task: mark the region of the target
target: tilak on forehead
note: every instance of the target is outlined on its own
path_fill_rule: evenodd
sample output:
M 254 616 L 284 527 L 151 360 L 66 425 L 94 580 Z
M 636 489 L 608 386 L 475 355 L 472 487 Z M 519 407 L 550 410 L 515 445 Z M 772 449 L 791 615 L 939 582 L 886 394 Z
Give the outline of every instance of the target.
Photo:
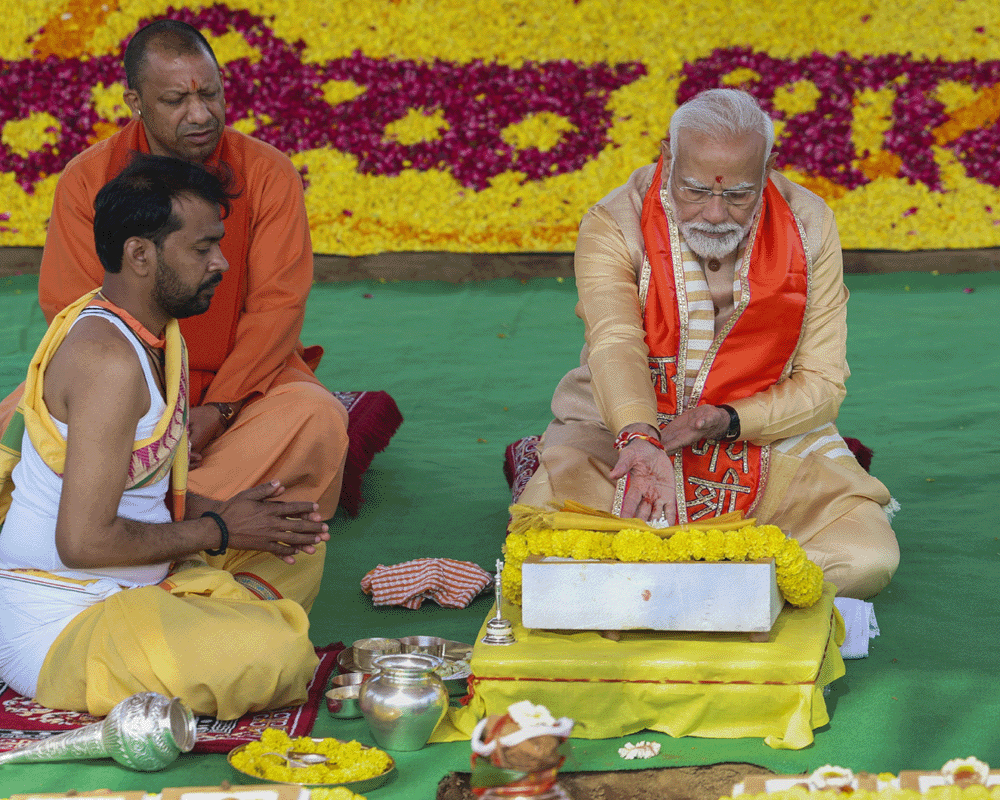
M 720 184 L 723 182 L 723 176 L 719 175 L 718 175 L 716 176 L 715 177 L 715 181 Z

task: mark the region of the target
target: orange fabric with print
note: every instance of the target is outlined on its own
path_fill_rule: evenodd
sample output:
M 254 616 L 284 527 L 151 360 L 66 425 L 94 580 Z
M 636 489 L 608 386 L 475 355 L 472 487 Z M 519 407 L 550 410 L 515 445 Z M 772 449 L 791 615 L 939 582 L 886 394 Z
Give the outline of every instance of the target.
M 704 404 L 717 405 L 762 391 L 779 381 L 797 346 L 806 308 L 808 288 L 808 266 L 798 227 L 789 206 L 771 182 L 765 187 L 763 203 L 752 244 L 748 249 L 749 269 L 740 269 L 745 278 L 743 293 L 722 341 L 713 343 L 702 370 L 709 369 L 700 392 L 689 399 L 686 408 Z M 671 245 L 677 229 L 666 215 L 660 199 L 662 159 L 653 182 L 644 199 L 641 226 L 651 271 L 644 320 L 659 414 L 672 417 L 682 412 L 676 390 L 684 385 L 683 366 L 678 377 L 678 362 L 683 362 L 679 304 L 678 281 L 684 282 L 683 264 L 674 264 Z M 746 441 L 711 443 L 704 441 L 683 450 L 682 460 L 684 502 L 678 497 L 680 520 L 697 520 L 736 510 L 751 511 L 766 477 L 767 457 L 765 449 Z

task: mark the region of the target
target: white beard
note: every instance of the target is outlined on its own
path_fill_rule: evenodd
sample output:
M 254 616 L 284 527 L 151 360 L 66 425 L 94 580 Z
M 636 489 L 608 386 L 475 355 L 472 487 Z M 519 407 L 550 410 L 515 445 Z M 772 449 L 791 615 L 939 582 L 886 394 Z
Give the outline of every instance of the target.
M 734 223 L 724 223 L 717 225 L 702 222 L 680 223 L 679 229 L 686 242 L 694 253 L 702 258 L 707 259 L 711 258 L 722 259 L 736 251 L 742 241 L 748 233 L 752 224 L 752 217 L 750 222 L 744 227 Z M 725 234 L 720 238 L 716 238 L 720 234 Z M 716 234 L 711 236 L 705 234 Z

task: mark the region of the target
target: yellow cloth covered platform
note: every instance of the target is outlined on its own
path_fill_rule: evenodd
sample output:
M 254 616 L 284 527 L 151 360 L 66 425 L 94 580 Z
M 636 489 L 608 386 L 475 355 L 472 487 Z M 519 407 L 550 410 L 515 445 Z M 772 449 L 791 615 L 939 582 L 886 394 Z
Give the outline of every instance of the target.
M 523 628 L 519 607 L 504 603 L 504 616 L 511 621 L 517 641 L 511 646 L 482 645 L 485 622 L 471 655 L 471 697 L 467 706 L 450 709 L 430 741 L 468 739 L 477 721 L 486 715 L 503 713 L 510 704 L 524 699 L 547 707 L 555 717 L 566 716 L 576 720 L 575 737 L 593 739 L 626 736 L 649 728 L 676 737 L 742 738 L 761 737 L 774 749 L 801 749 L 813 742 L 813 730 L 829 721 L 822 688 L 846 672 L 838 647 L 844 636 L 843 623 L 833 606 L 835 587 L 826 582 L 821 600 L 807 610 L 786 605 L 778 616 L 768 642 L 750 642 L 746 634 L 666 633 L 624 630 L 617 642 L 593 632 L 561 633 Z

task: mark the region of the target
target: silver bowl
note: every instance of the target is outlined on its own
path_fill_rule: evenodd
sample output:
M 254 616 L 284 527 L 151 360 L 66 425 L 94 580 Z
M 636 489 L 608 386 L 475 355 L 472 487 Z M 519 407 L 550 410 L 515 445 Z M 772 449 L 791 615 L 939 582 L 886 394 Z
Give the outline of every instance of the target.
M 372 669 L 372 660 L 377 657 L 383 655 L 400 653 L 401 647 L 399 640 L 388 638 L 369 638 L 356 641 L 352 644 L 351 650 L 354 662 L 360 671 L 370 673 Z
M 362 714 L 358 703 L 361 684 L 370 678 L 369 674 L 358 672 L 335 676 L 331 681 L 331 687 L 325 694 L 328 711 L 333 717 L 345 719 L 360 718 Z
M 447 665 L 466 660 L 472 652 L 472 645 L 452 640 L 443 640 L 445 644 L 444 659 Z M 470 670 L 465 670 L 452 677 L 442 678 L 450 696 L 464 696 L 468 691 L 467 680 Z M 339 654 L 337 661 L 340 670 L 345 673 L 358 673 L 371 674 L 372 668 L 363 671 L 354 659 L 353 648 L 347 648 Z M 437 638 L 435 637 L 418 637 L 422 638 Z
M 448 641 L 442 638 L 431 636 L 409 636 L 399 638 L 402 653 L 413 653 L 424 654 L 444 658 Z

